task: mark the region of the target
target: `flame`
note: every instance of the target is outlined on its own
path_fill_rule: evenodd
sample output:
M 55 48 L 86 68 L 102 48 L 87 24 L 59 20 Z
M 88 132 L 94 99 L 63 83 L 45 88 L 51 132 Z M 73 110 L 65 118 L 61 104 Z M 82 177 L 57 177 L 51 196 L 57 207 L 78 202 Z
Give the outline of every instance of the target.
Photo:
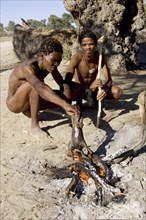
M 105 176 L 105 172 L 103 168 L 101 167 L 97 167 L 96 169 L 96 173 L 102 178 L 106 177 Z
M 81 162 L 82 158 L 82 154 L 81 151 L 80 151 L 76 149 L 75 148 L 72 152 L 72 156 L 74 160 Z
M 82 171 L 80 171 L 79 176 L 81 181 L 87 184 L 90 177 L 90 176 L 85 173 Z
M 75 166 L 71 169 L 74 171 L 79 175 L 81 181 L 85 183 L 88 183 L 88 181 L 90 177 L 89 175 L 88 175 L 84 172 L 80 170 L 78 170 Z M 82 162 L 82 152 L 80 150 L 76 149 L 75 148 L 72 152 L 72 156 L 75 161 Z M 96 167 L 96 173 L 102 178 L 106 177 L 105 176 L 105 169 L 104 171 L 103 167 Z M 89 158 L 91 161 L 92 163 L 92 158 L 93 157 Z

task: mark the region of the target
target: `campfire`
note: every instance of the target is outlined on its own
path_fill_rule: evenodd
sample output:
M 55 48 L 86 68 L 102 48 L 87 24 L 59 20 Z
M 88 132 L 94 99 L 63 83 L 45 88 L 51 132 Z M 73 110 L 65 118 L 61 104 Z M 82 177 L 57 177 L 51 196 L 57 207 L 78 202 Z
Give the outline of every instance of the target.
M 91 149 L 86 143 L 83 133 L 83 119 L 81 116 L 77 115 L 72 116 L 72 130 L 71 141 L 69 142 L 67 154 L 71 159 L 73 161 L 63 168 L 51 167 L 50 168 L 47 164 L 45 165 L 46 173 L 49 169 L 49 175 L 56 179 L 67 179 L 65 190 L 65 194 L 67 198 L 72 199 L 81 198 L 82 195 L 84 200 L 91 200 L 97 204 L 107 206 L 110 201 L 119 202 L 126 202 L 127 189 L 125 184 L 120 181 L 122 178 L 122 174 L 120 173 L 120 169 L 121 165 L 118 164 L 124 161 L 124 164 L 128 166 L 128 165 L 136 155 L 138 155 L 140 150 L 145 146 L 146 142 L 146 113 L 145 109 L 146 97 L 146 90 L 145 92 L 140 93 L 138 97 L 139 107 L 140 105 L 141 127 L 141 135 L 138 141 L 132 146 L 125 146 L 121 148 L 117 151 L 109 155 L 104 156 L 102 158 L 94 152 Z
M 124 148 L 117 152 L 113 155 L 108 156 L 102 159 L 89 148 L 86 143 L 84 138 L 82 129 L 83 125 L 83 120 L 81 116 L 80 120 L 77 115 L 72 117 L 72 136 L 71 140 L 69 144 L 68 152 L 67 154 L 76 162 L 72 164 L 71 164 L 69 168 L 72 175 L 71 181 L 67 187 L 66 190 L 66 195 L 69 197 L 74 196 L 78 194 L 78 188 L 81 183 L 85 186 L 86 186 L 91 178 L 94 182 L 96 188 L 95 193 L 95 195 L 97 199 L 97 203 L 102 204 L 103 200 L 103 196 L 109 194 L 112 199 L 116 201 L 122 201 L 125 196 L 124 191 L 124 190 L 115 186 L 116 184 L 119 180 L 119 178 L 114 175 L 113 174 L 113 170 L 112 172 L 111 166 L 113 159 L 122 154 L 125 152 L 126 148 Z
M 125 200 L 125 190 L 117 186 L 117 183 L 121 180 L 114 172 L 112 168 L 113 163 L 118 163 L 129 158 L 130 162 L 140 149 L 145 145 L 146 129 L 146 115 L 145 107 L 146 91 L 144 91 L 138 95 L 138 100 L 140 109 L 140 113 L 142 125 L 141 131 L 142 135 L 141 140 L 133 146 L 129 148 L 125 146 L 116 152 L 111 155 L 108 155 L 102 158 L 101 158 L 88 147 L 84 138 L 82 129 L 83 127 L 83 118 L 77 115 L 72 116 L 72 134 L 68 149 L 68 154 L 75 162 L 69 166 L 69 169 L 72 174 L 71 182 L 69 184 L 66 189 L 66 196 L 71 197 L 77 195 L 79 191 L 78 188 L 81 183 L 86 187 L 91 179 L 93 180 L 95 187 L 95 192 L 96 200 L 98 204 L 103 204 L 104 198 L 105 195 L 109 195 L 112 200 L 117 202 L 121 202 Z

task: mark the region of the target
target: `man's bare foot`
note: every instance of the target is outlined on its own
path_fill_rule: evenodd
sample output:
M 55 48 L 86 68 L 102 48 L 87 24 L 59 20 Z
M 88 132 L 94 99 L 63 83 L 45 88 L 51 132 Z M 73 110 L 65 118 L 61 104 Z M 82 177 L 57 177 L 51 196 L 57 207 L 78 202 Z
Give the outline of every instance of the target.
M 37 127 L 32 128 L 28 131 L 24 130 L 24 132 L 38 139 L 38 140 L 43 139 L 44 139 L 48 138 L 48 134 L 42 130 L 41 130 L 39 126 Z
M 41 129 L 40 129 L 39 125 L 38 127 L 32 128 L 30 130 L 30 135 L 31 135 L 37 138 L 38 139 L 42 139 L 47 138 L 48 134 Z

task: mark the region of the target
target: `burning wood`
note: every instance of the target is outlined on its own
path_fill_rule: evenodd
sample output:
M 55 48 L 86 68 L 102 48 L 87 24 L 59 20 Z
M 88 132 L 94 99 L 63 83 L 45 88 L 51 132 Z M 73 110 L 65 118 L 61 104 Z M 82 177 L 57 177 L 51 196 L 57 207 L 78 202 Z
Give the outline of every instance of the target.
M 122 161 L 127 159 L 129 156 L 129 158 L 133 156 L 134 155 L 134 151 L 133 149 L 129 150 L 128 149 L 126 146 L 124 147 L 123 147 L 119 150 L 118 151 L 113 153 L 113 154 L 105 156 L 103 159 L 103 161 L 104 161 L 108 164 L 114 163 L 118 163 L 122 162 Z
M 76 115 L 75 114 L 72 118 L 72 138 L 69 144 L 68 156 L 71 156 L 76 162 L 70 166 L 70 171 L 72 172 L 73 176 L 70 183 L 67 188 L 66 190 L 66 194 L 67 196 L 75 194 L 77 185 L 79 181 L 80 181 L 87 184 L 90 177 L 94 180 L 95 185 L 98 192 L 98 201 L 99 199 L 101 204 L 102 202 L 103 191 L 104 191 L 112 196 L 112 197 L 117 196 L 115 197 L 119 196 L 119 200 L 123 194 L 121 189 L 116 187 L 110 183 L 112 183 L 112 181 L 109 164 L 108 167 L 105 161 L 104 161 L 88 147 L 86 143 L 84 138 L 82 129 L 83 125 L 83 119 Z
M 142 126 L 141 129 L 141 138 L 139 142 L 134 145 L 131 149 L 125 146 L 116 152 L 111 155 L 108 155 L 101 159 L 98 155 L 93 152 L 87 145 L 84 138 L 82 129 L 83 127 L 83 118 L 78 115 L 72 116 L 72 137 L 70 143 L 69 142 L 68 156 L 71 156 L 76 162 L 70 166 L 70 170 L 73 175 L 71 181 L 66 190 L 66 194 L 67 196 L 76 194 L 76 189 L 79 181 L 87 184 L 91 177 L 94 181 L 97 191 L 98 198 L 98 202 L 102 203 L 103 196 L 105 192 L 111 196 L 117 201 L 121 201 L 124 197 L 123 190 L 115 186 L 117 179 L 114 179 L 111 168 L 111 163 L 119 163 L 125 159 L 134 157 L 137 152 L 144 146 L 146 139 L 146 91 L 139 94 L 138 99 Z

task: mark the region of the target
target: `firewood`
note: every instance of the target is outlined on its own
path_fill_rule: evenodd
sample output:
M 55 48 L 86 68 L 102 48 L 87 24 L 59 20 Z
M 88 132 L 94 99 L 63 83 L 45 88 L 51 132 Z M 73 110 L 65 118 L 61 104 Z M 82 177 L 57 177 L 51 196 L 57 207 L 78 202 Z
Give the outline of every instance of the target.
M 77 173 L 75 172 L 73 172 L 73 176 L 71 180 L 71 181 L 67 187 L 65 191 L 66 196 L 68 196 L 68 197 L 72 194 L 73 195 L 76 193 L 74 192 L 77 184 L 79 180 L 79 177 Z
M 120 189 L 110 185 L 109 184 L 105 182 L 105 180 L 100 177 L 99 176 L 96 172 L 96 171 L 95 167 L 86 161 L 85 160 L 86 167 L 85 165 L 80 163 L 76 163 L 72 168 L 73 171 L 78 173 L 78 176 L 81 171 L 90 176 L 95 182 L 95 184 L 96 184 L 100 185 L 103 189 L 112 195 L 115 195 L 116 193 L 120 195 L 121 194 L 122 194 Z
M 66 195 L 74 194 L 79 180 L 85 183 L 88 183 L 89 177 L 93 179 L 98 192 L 98 199 L 101 203 L 102 197 L 102 192 L 105 191 L 111 195 L 112 196 L 119 196 L 123 194 L 119 188 L 112 186 L 109 182 L 109 169 L 104 161 L 88 147 L 86 143 L 84 138 L 82 129 L 83 127 L 83 119 L 77 115 L 73 115 L 71 119 L 72 119 L 72 133 L 71 140 L 69 144 L 69 153 L 72 158 L 76 161 L 75 163 L 71 165 L 70 169 L 72 173 L 74 173 L 73 177 L 72 177 L 71 181 L 66 190 Z M 108 157 L 111 159 L 115 158 L 118 154 L 119 156 L 119 152 L 112 157 Z M 86 149 L 86 153 L 85 154 L 84 149 Z M 121 155 L 124 151 L 120 152 Z

